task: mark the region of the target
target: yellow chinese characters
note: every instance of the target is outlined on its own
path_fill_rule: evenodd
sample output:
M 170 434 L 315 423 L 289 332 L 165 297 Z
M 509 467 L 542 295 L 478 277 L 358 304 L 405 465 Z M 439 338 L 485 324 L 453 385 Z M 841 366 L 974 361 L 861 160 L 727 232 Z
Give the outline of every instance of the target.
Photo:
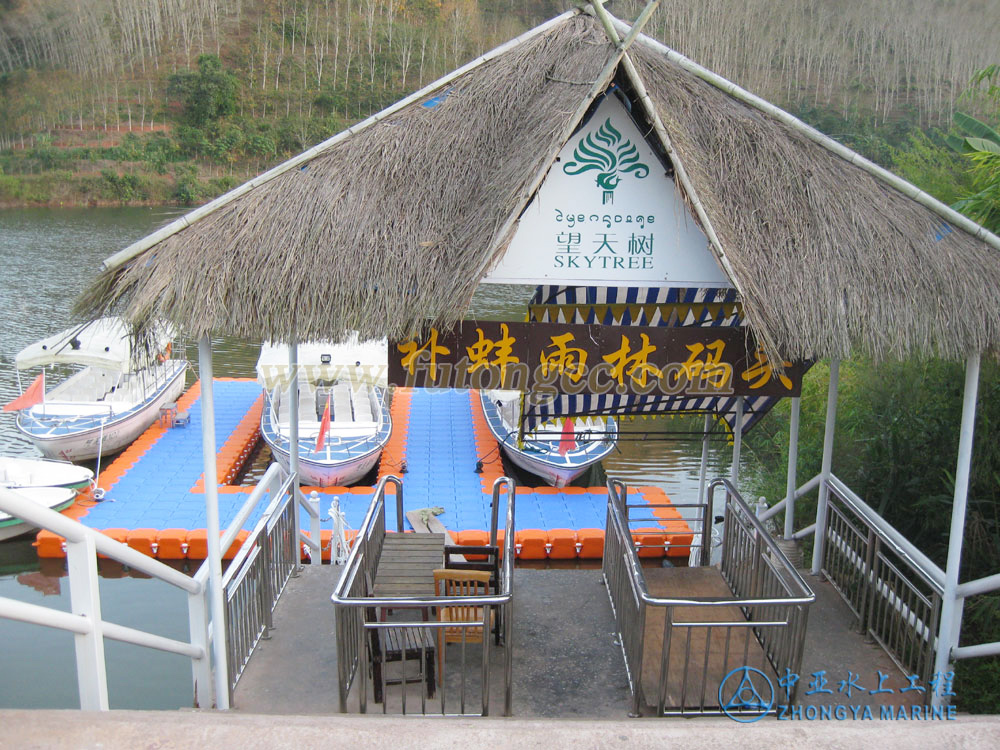
M 759 346 L 754 355 L 755 361 L 747 367 L 741 376 L 743 380 L 748 382 L 751 389 L 758 389 L 767 384 L 775 373 L 773 367 L 764 351 Z M 777 374 L 781 384 L 788 390 L 793 390 L 793 382 L 783 374 Z M 783 367 L 790 367 L 792 363 L 784 360 Z
M 687 359 L 681 366 L 683 371 L 691 383 L 700 380 L 713 388 L 721 390 L 730 386 L 732 379 L 732 365 L 721 361 L 726 344 L 720 338 L 708 344 L 696 343 L 685 346 L 691 352 Z
M 661 370 L 648 363 L 648 356 L 656 351 L 656 347 L 650 344 L 647 334 L 640 334 L 642 345 L 634 354 L 631 350 L 631 344 L 627 336 L 623 335 L 621 339 L 621 347 L 615 352 L 602 358 L 612 366 L 611 377 L 617 381 L 619 385 L 624 385 L 624 377 L 628 376 L 643 389 L 647 384 L 646 375 L 650 375 L 661 378 Z
M 587 352 L 579 348 L 568 347 L 568 344 L 576 340 L 573 333 L 566 334 L 550 337 L 551 343 L 540 354 L 541 373 L 543 377 L 548 376 L 549 372 L 568 375 L 571 381 L 575 383 L 580 381 L 586 373 Z M 550 349 L 555 351 L 546 352 Z
M 449 355 L 451 350 L 437 343 L 438 333 L 437 329 L 432 328 L 429 339 L 420 347 L 415 339 L 397 346 L 398 350 L 404 354 L 401 360 L 401 366 L 409 371 L 410 375 L 414 375 L 418 358 L 420 354 L 426 351 L 429 357 L 429 373 L 432 380 L 436 379 L 437 373 L 437 357 Z
M 473 372 L 481 367 L 496 366 L 500 368 L 501 384 L 506 378 L 506 369 L 508 365 L 518 364 L 520 360 L 513 354 L 513 346 L 516 341 L 514 337 L 510 336 L 508 325 L 500 323 L 501 337 L 496 341 L 486 338 L 481 328 L 477 328 L 477 340 L 472 346 L 466 347 L 470 362 L 469 373 Z

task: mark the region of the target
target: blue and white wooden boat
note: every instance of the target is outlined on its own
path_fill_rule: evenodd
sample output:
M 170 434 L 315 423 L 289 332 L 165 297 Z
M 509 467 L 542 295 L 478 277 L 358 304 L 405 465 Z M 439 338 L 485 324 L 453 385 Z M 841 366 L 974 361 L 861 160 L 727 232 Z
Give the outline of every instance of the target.
M 360 342 L 354 337 L 346 343 L 315 342 L 299 344 L 297 354 L 299 369 L 298 396 L 298 448 L 300 485 L 321 487 L 350 485 L 360 480 L 375 467 L 390 436 L 392 425 L 389 409 L 385 399 L 385 378 L 387 370 L 386 341 Z M 271 449 L 274 458 L 285 470 L 289 469 L 291 413 L 288 390 L 288 346 L 264 344 L 257 367 L 258 379 L 265 388 L 265 404 L 261 419 L 262 436 Z M 322 446 L 317 450 L 318 437 L 325 425 L 325 434 Z M 330 415 L 324 426 L 323 416 L 329 400 Z
M 178 399 L 184 387 L 187 361 L 170 358 L 173 330 L 165 325 L 156 330 L 148 347 L 134 347 L 126 325 L 120 318 L 103 318 L 67 330 L 31 345 L 17 355 L 15 363 L 19 372 L 33 368 L 61 365 L 77 370 L 44 394 L 44 401 L 20 410 L 16 426 L 47 458 L 82 461 L 117 452 L 128 446 L 159 417 L 161 407 Z
M 572 417 L 571 429 L 567 429 L 565 418 L 546 422 L 529 431 L 519 441 L 520 407 L 520 392 L 505 390 L 485 390 L 480 393 L 485 418 L 491 432 L 511 462 L 555 487 L 564 487 L 594 464 L 602 460 L 615 448 L 617 441 L 617 423 L 611 417 Z

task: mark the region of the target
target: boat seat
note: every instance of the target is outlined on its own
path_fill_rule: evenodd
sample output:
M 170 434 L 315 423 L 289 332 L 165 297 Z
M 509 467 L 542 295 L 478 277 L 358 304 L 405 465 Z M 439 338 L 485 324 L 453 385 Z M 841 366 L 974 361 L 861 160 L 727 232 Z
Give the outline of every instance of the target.
M 332 390 L 333 412 L 332 417 L 334 422 L 341 423 L 349 423 L 354 421 L 354 415 L 351 400 L 351 387 L 349 383 L 337 383 Z
M 316 392 L 311 385 L 303 383 L 299 389 L 299 405 L 298 412 L 300 425 L 305 422 L 310 421 L 316 421 L 317 414 L 316 405 Z

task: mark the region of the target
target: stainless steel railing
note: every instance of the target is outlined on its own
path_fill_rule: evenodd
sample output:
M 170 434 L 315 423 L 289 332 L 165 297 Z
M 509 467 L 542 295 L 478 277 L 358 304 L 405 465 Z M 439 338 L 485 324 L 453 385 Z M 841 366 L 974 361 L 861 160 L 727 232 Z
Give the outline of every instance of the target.
M 372 684 L 372 698 L 380 698 L 384 713 L 388 712 L 390 683 L 386 675 L 386 638 L 369 636 L 391 634 L 399 642 L 420 644 L 417 659 L 403 658 L 398 703 L 403 714 L 407 713 L 407 662 L 416 661 L 426 670 L 428 649 L 435 648 L 442 668 L 431 683 L 426 672 L 416 675 L 420 683 L 419 697 L 421 714 L 462 715 L 489 715 L 491 684 L 491 624 L 499 620 L 505 650 L 503 672 L 504 714 L 510 716 L 512 696 L 513 642 L 513 574 L 515 554 L 514 508 L 516 489 L 513 480 L 502 476 L 493 484 L 490 544 L 497 547 L 501 489 L 505 489 L 506 505 L 497 594 L 482 596 L 414 596 L 374 597 L 372 588 L 387 529 L 385 487 L 388 482 L 396 486 L 396 533 L 403 533 L 403 485 L 397 477 L 387 476 L 380 482 L 331 598 L 335 608 L 340 712 L 347 712 L 352 689 L 356 689 L 359 709 L 365 714 L 369 698 L 369 668 L 378 660 L 382 670 L 378 684 Z M 437 634 L 442 628 L 462 630 L 459 662 L 455 669 L 459 682 L 456 713 L 448 697 L 448 659 Z M 460 606 L 479 615 L 463 621 L 437 622 L 424 617 L 433 609 Z M 478 682 L 467 686 L 468 654 L 474 631 L 482 643 Z M 402 616 L 390 621 L 379 621 L 377 612 L 391 608 Z M 466 711 L 478 696 L 479 712 Z
M 943 588 L 940 581 L 941 571 L 910 545 L 839 479 L 832 477 L 825 482 L 830 492 L 826 522 L 823 572 L 857 617 L 859 630 L 878 642 L 905 674 L 917 674 L 924 683 L 931 679 L 934 667 L 934 652 L 939 625 Z M 931 697 L 925 693 L 925 699 L 928 703 Z
M 268 638 L 269 630 L 273 627 L 272 614 L 279 598 L 297 565 L 297 530 L 294 525 L 294 477 L 285 473 L 278 464 L 271 464 L 251 498 L 261 498 L 265 492 L 270 493 L 269 504 L 223 575 L 222 584 L 225 595 L 225 618 L 229 693 L 231 705 L 234 690 L 248 663 L 255 647 L 262 638 Z
M 631 715 L 638 716 L 645 705 L 655 706 L 656 715 L 719 715 L 725 707 L 729 713 L 741 710 L 725 706 L 720 688 L 731 668 L 745 667 L 755 657 L 776 676 L 799 670 L 808 611 L 814 595 L 731 484 L 719 478 L 708 485 L 709 508 L 717 488 L 726 490 L 723 559 L 720 574 L 732 593 L 729 597 L 695 596 L 680 598 L 651 597 L 630 527 L 626 486 L 618 480 L 610 480 L 603 571 L 615 617 L 632 696 Z M 654 686 L 655 695 L 645 695 L 643 669 L 656 669 L 659 675 L 649 675 L 645 684 Z M 795 701 L 794 684 L 782 700 Z M 661 637 L 652 640 L 661 619 L 663 624 Z M 706 527 L 701 539 L 711 539 Z

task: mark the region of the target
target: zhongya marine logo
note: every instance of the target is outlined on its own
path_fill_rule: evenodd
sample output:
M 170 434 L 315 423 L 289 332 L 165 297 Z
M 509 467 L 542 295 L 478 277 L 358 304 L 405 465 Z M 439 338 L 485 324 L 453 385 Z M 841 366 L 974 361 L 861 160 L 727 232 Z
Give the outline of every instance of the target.
M 632 174 L 639 179 L 645 178 L 649 173 L 649 166 L 639 161 L 638 149 L 617 130 L 612 125 L 609 117 L 598 130 L 581 138 L 574 150 L 573 159 L 564 165 L 563 170 L 567 175 L 573 176 L 592 170 L 598 170 L 596 184 L 604 191 L 602 205 L 613 203 L 614 191 L 620 181 L 622 174 Z
M 770 711 L 774 705 L 774 689 L 771 680 L 761 671 L 752 667 L 743 666 L 732 670 L 724 676 L 719 688 L 719 699 L 722 710 L 729 718 L 742 723 L 750 723 L 758 721 Z

